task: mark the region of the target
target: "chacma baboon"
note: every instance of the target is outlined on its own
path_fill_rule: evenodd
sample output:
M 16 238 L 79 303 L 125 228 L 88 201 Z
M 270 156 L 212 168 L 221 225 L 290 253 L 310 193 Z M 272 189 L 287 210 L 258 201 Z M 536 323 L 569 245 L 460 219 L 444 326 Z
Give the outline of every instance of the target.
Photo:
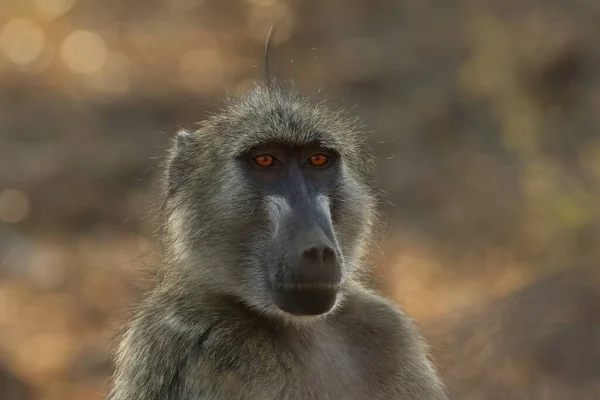
M 358 280 L 373 233 L 376 216 L 376 197 L 373 185 L 373 159 L 365 140 L 351 119 L 297 93 L 283 89 L 267 77 L 267 88 L 253 90 L 201 124 L 197 132 L 179 131 L 167 159 L 164 183 L 164 226 L 166 271 L 160 283 L 138 308 L 125 332 L 116 357 L 116 371 L 108 400 L 355 399 L 445 399 L 444 390 L 426 355 L 425 347 L 411 320 L 390 302 L 363 288 Z

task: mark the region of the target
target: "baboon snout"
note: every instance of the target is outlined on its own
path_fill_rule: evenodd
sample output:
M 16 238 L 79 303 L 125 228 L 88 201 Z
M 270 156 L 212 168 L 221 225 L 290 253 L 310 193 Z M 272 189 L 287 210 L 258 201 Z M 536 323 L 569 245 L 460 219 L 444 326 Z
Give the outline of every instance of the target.
M 338 286 L 342 280 L 342 267 L 341 258 L 329 209 L 329 201 L 327 196 L 304 194 L 293 196 L 269 196 L 267 209 L 269 217 L 276 228 L 272 238 L 275 250 L 273 255 L 276 261 L 270 264 L 269 275 L 273 285 L 287 287 L 315 287 Z
M 321 195 L 310 196 L 307 191 L 287 198 L 271 198 L 268 207 L 270 217 L 276 227 L 274 238 L 275 249 L 272 255 L 276 261 L 269 263 L 268 289 L 272 302 L 285 313 L 296 315 L 318 315 L 326 313 L 334 307 L 343 281 L 343 264 L 330 214 L 328 197 Z
M 296 236 L 290 245 L 291 250 L 284 265 L 277 272 L 274 279 L 269 286 L 269 292 L 274 303 L 282 310 L 290 314 L 299 315 L 316 315 L 323 314 L 332 309 L 336 302 L 338 294 L 343 278 L 343 267 L 340 261 L 339 252 L 333 241 L 329 239 L 321 229 L 309 229 Z

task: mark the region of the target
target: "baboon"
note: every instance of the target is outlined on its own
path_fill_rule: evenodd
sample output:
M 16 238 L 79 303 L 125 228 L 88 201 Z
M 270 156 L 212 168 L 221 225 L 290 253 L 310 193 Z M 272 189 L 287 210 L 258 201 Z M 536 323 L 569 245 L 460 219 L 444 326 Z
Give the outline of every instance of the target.
M 444 388 L 429 360 L 425 345 L 411 320 L 390 302 L 363 287 L 359 281 L 374 234 L 378 196 L 373 184 L 374 158 L 354 120 L 281 85 L 267 76 L 265 87 L 255 89 L 238 99 L 229 101 L 223 111 L 206 119 L 196 131 L 181 130 L 174 140 L 165 165 L 163 211 L 166 269 L 154 291 L 141 303 L 126 329 L 116 355 L 116 369 L 108 400 L 357 399 L 406 399 L 445 400 Z

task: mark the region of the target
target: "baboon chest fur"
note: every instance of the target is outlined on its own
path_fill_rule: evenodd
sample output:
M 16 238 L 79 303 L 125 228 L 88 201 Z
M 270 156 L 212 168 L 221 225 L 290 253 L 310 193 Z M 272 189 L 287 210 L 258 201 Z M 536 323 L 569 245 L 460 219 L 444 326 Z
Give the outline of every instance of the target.
M 426 348 L 410 319 L 390 302 L 363 287 L 361 280 L 377 223 L 377 193 L 373 184 L 373 159 L 366 140 L 351 118 L 301 95 L 273 87 L 254 90 L 227 105 L 222 112 L 205 120 L 196 131 L 181 131 L 176 135 L 165 163 L 162 205 L 162 237 L 164 241 L 164 274 L 153 292 L 139 305 L 125 329 L 116 356 L 116 369 L 108 400 L 343 399 L 445 399 L 443 388 L 429 360 Z

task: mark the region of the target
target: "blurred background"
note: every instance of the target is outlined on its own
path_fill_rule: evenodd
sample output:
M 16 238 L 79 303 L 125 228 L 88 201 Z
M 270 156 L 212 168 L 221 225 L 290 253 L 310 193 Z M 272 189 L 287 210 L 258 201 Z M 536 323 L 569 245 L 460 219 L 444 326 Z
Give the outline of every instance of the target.
M 379 182 L 387 194 L 385 242 L 374 254 L 374 273 L 382 291 L 403 306 L 415 318 L 432 345 L 432 354 L 454 399 L 600 399 L 600 209 L 600 3 L 594 0 L 307 0 L 286 2 L 277 0 L 0 0 L 0 399 L 102 400 L 112 371 L 109 357 L 115 333 L 140 289 L 141 271 L 152 260 L 152 203 L 164 148 L 178 127 L 189 127 L 220 107 L 225 94 L 238 95 L 259 81 L 263 41 L 273 21 L 285 16 L 276 41 L 275 68 L 303 91 L 353 110 L 373 132 L 370 141 L 379 159 Z

